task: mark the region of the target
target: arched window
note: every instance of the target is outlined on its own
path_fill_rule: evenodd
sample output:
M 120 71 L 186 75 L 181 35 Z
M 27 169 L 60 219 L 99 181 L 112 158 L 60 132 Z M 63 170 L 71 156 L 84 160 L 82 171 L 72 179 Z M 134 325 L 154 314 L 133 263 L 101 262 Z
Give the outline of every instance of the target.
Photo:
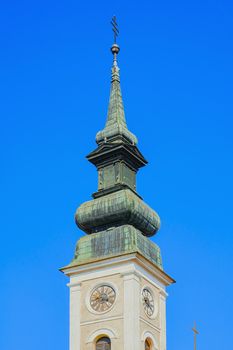
M 145 343 L 145 350 L 151 350 L 152 348 L 151 344 L 151 340 L 148 338 L 146 338 Z
M 107 337 L 102 337 L 98 339 L 96 343 L 96 350 L 111 350 L 111 342 L 109 338 Z

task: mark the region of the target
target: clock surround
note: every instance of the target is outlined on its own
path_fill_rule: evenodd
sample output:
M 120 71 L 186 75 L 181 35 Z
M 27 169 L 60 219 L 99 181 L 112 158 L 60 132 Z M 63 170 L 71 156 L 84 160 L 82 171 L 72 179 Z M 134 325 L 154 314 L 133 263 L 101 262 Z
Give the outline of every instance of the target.
M 94 312 L 100 314 L 110 311 L 113 306 L 114 306 L 116 299 L 116 292 L 115 288 L 111 285 L 107 283 L 103 283 L 94 287 L 89 295 L 89 299 L 87 304 L 88 306 L 89 311 Z

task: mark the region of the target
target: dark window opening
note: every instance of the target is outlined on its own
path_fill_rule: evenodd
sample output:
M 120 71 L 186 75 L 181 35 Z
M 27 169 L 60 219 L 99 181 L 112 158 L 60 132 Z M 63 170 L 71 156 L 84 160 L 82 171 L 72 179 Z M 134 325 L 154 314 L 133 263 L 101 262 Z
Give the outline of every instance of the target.
M 101 338 L 97 340 L 96 345 L 96 350 L 111 350 L 111 342 L 109 338 L 107 337 L 101 337 Z

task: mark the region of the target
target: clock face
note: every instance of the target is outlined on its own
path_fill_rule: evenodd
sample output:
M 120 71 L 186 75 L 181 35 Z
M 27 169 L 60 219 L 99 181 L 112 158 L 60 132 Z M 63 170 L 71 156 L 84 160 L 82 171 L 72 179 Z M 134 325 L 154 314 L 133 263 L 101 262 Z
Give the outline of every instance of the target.
M 154 300 L 152 294 L 148 288 L 144 288 L 142 291 L 142 301 L 144 309 L 145 312 L 148 317 L 151 317 L 153 315 L 154 311 Z
M 90 297 L 90 304 L 93 310 L 94 310 L 98 312 L 104 312 L 111 308 L 114 303 L 116 298 L 116 294 L 114 290 L 111 286 L 107 285 L 102 285 L 96 288 L 95 288 Z

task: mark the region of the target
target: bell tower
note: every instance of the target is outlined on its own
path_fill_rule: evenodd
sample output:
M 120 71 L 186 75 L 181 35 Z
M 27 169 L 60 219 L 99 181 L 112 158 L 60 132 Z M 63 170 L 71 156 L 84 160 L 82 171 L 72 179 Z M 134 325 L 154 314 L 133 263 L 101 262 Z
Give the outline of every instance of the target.
M 148 238 L 156 234 L 160 226 L 160 220 L 158 214 L 148 206 L 137 192 L 136 185 L 137 171 L 148 163 L 137 147 L 137 137 L 127 128 L 121 92 L 118 62 L 119 46 L 115 43 L 118 32 L 115 16 L 112 21 L 115 39 L 111 49 L 113 57 L 110 97 L 106 124 L 103 130 L 99 131 L 96 136 L 97 148 L 86 157 L 98 169 L 98 190 L 92 195 L 93 199 L 84 203 L 77 209 L 75 217 L 77 226 L 86 233 L 77 243 L 74 257 L 70 264 L 60 270 L 71 279 L 69 285 L 70 291 L 70 350 L 166 350 L 166 287 L 175 281 L 163 271 L 160 248 Z

